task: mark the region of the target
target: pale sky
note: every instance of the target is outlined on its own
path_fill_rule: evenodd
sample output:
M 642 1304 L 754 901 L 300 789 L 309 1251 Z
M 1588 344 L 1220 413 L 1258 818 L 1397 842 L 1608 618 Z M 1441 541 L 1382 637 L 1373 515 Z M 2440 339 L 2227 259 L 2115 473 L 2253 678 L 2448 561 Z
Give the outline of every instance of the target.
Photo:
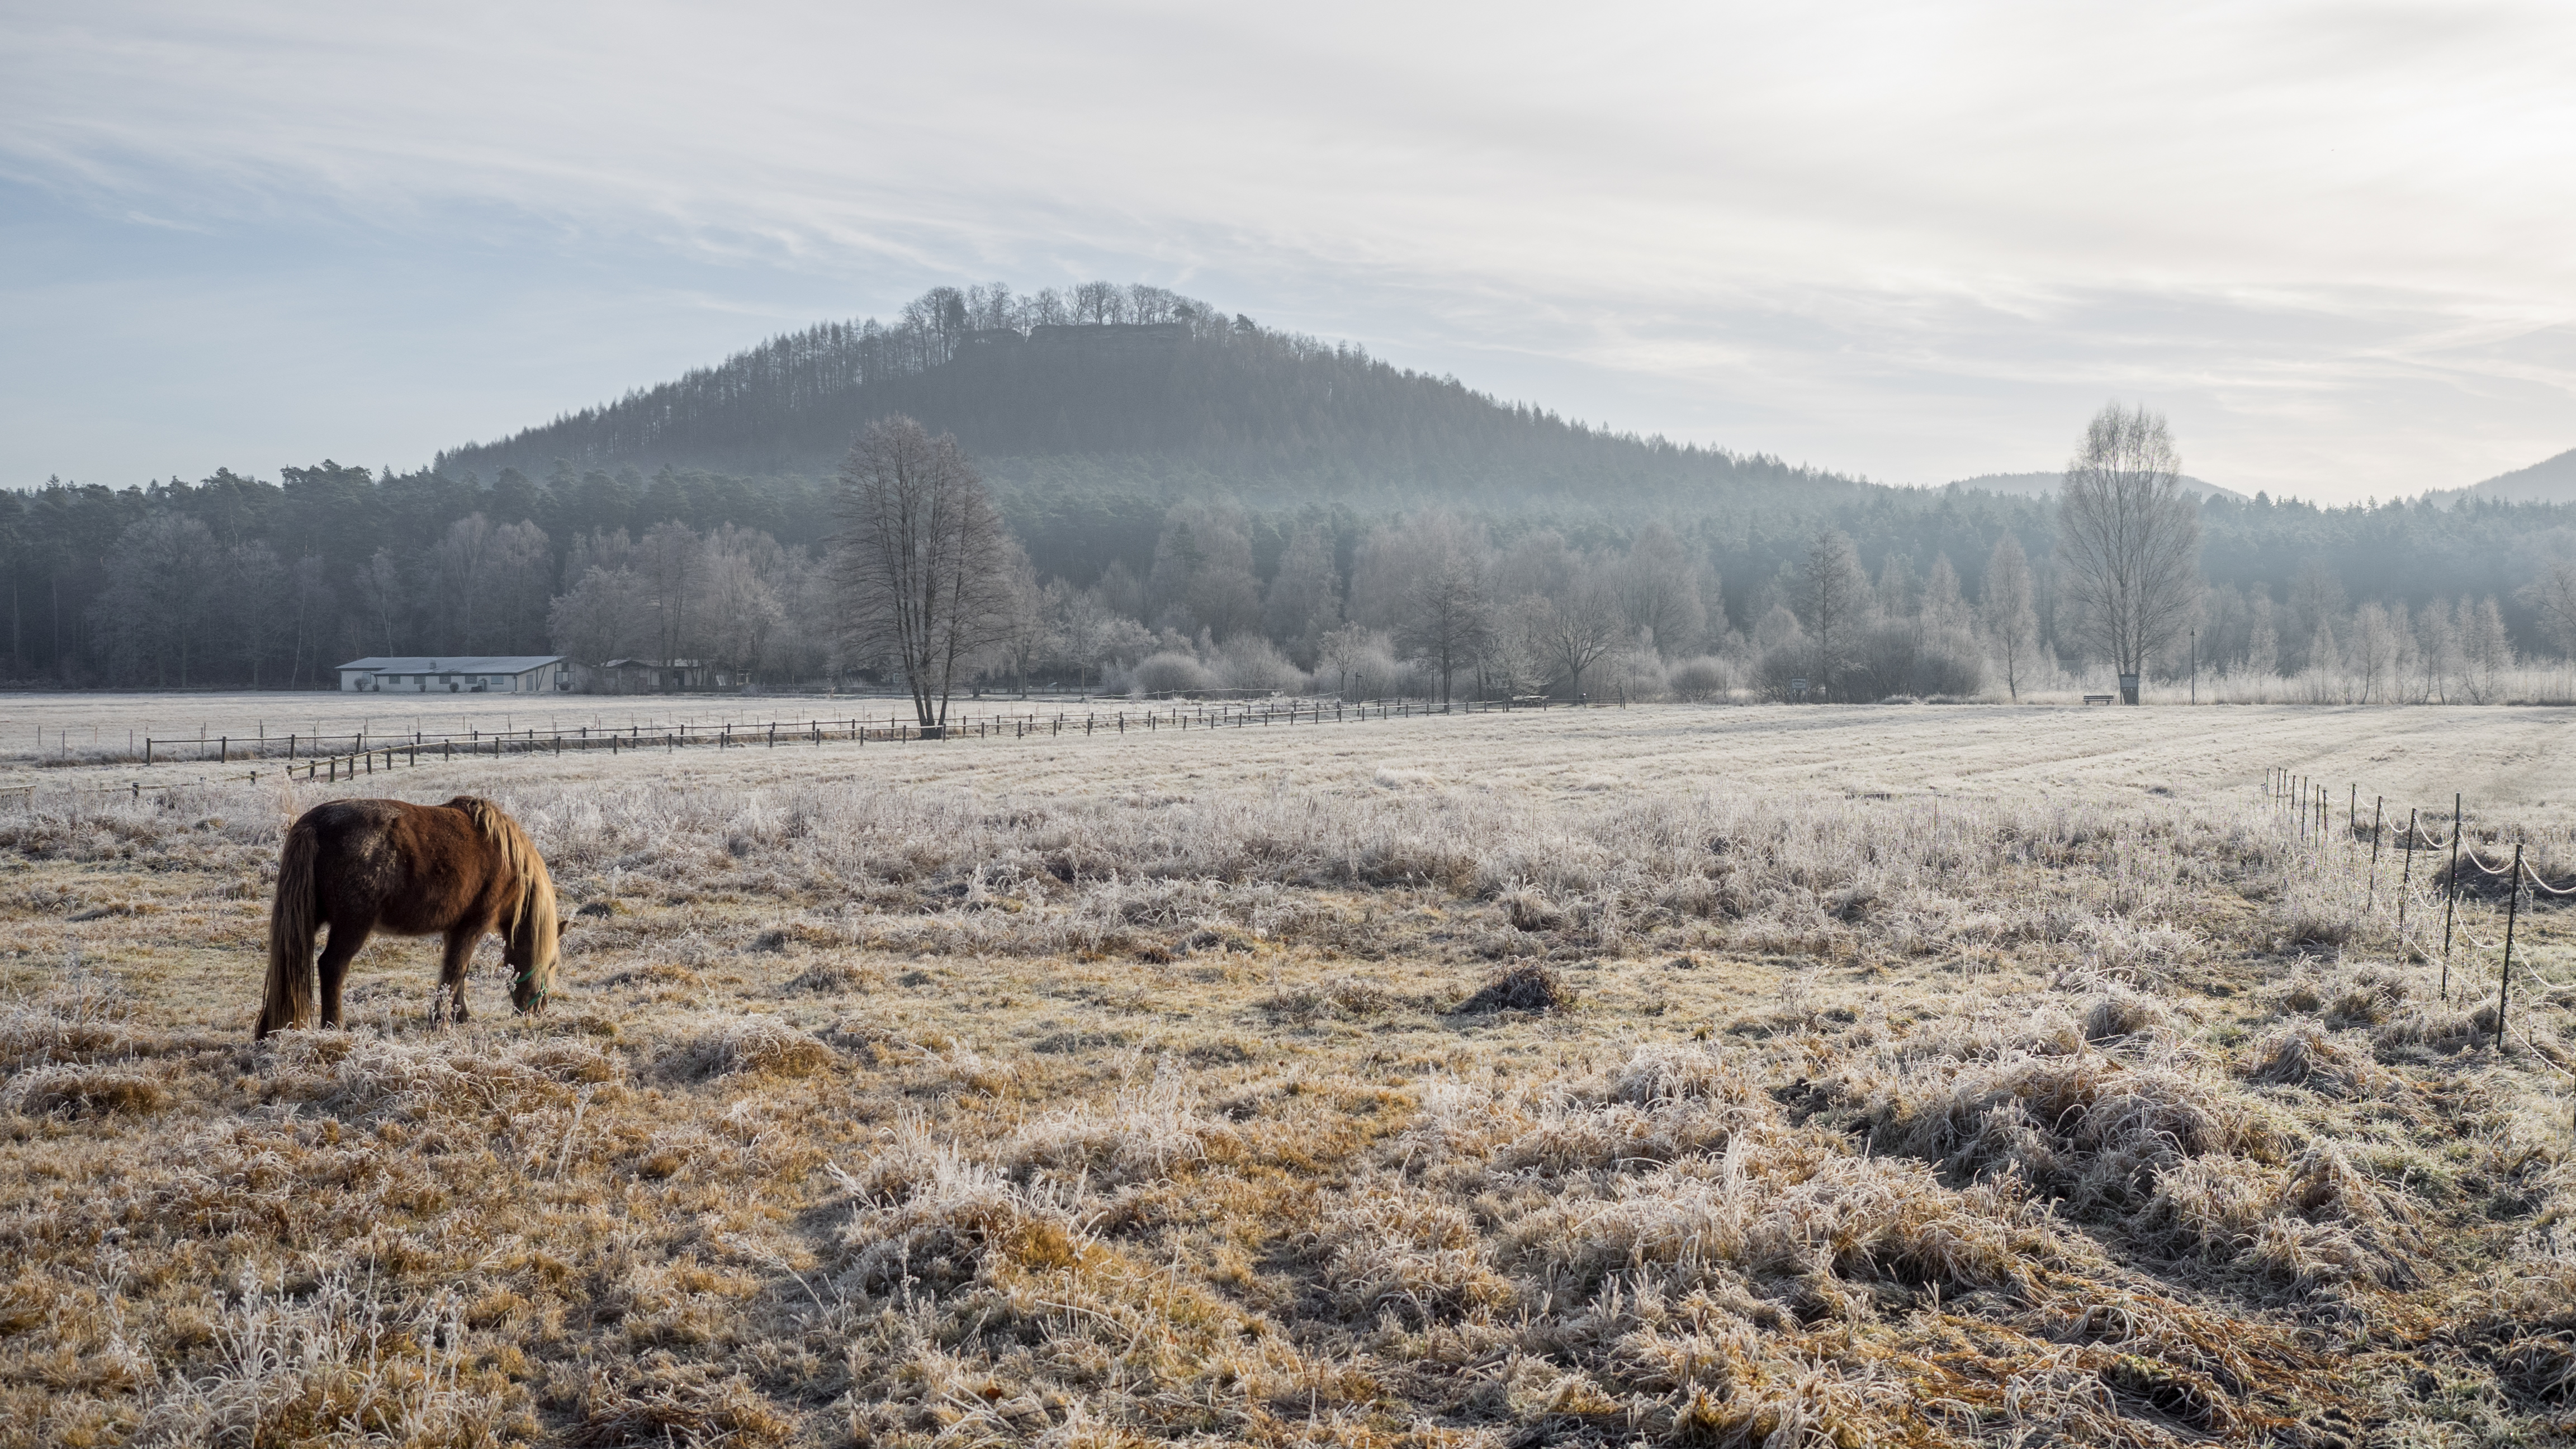
M 2166 411 L 2195 476 L 2337 502 L 2463 485 L 2576 445 L 2576 5 L 2537 4 L 1236 5 L 472 4 L 0 4 L 0 484 L 138 481 L 335 459 L 408 468 L 820 320 L 884 314 L 936 283 L 1146 281 L 1576 417 L 1905 483 L 2060 466 L 2091 412 L 2113 397 Z

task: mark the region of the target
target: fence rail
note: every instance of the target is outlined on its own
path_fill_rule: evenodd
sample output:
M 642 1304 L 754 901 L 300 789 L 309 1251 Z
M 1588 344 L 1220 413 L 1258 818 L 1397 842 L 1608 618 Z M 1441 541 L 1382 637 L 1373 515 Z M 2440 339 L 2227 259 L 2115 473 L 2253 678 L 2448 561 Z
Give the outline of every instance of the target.
M 1351 724 L 1377 720 L 1575 708 L 1617 708 L 1619 701 L 1480 700 L 1439 703 L 1403 699 L 1350 701 L 1282 700 L 1259 703 L 1216 701 L 1084 711 L 1024 710 L 952 717 L 946 724 L 922 725 L 899 715 L 752 721 L 419 732 L 273 737 L 144 738 L 143 764 L 279 764 L 286 779 L 329 783 L 462 759 L 593 753 L 678 752 L 683 749 L 763 749 L 1033 738 Z M 59 787 L 76 794 L 132 794 L 178 782 L 137 780 L 117 786 Z M 33 784 L 0 788 L 25 798 L 54 787 Z M 257 782 L 265 770 L 214 778 Z M 203 775 L 185 783 L 212 783 Z
M 281 759 L 299 765 L 399 751 L 439 750 L 442 760 L 465 754 L 628 748 L 676 748 L 693 745 L 737 746 L 748 740 L 885 741 L 977 737 L 1016 728 L 1020 738 L 1034 732 L 1064 733 L 1068 728 L 1157 730 L 1351 722 L 1368 719 L 1613 705 L 1613 700 L 1586 701 L 1578 705 L 1524 698 L 1492 701 L 1322 700 L 1208 701 L 1073 711 L 1021 710 L 955 717 L 943 726 L 908 723 L 895 711 L 880 721 L 871 716 L 718 722 L 639 723 L 497 730 L 401 731 L 243 736 L 141 737 L 141 763 L 226 763 Z

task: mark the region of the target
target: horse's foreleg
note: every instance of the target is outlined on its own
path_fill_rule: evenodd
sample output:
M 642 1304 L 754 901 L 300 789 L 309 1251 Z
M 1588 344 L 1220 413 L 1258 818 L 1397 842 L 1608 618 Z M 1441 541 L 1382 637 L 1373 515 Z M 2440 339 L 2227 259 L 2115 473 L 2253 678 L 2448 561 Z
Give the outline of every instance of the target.
M 372 923 L 345 923 L 335 920 L 330 926 L 328 941 L 319 957 L 318 970 L 321 993 L 321 1022 L 324 1027 L 337 1027 L 343 1025 L 343 986 L 349 963 L 371 934 Z
M 460 928 L 446 934 L 439 986 L 439 991 L 446 999 L 450 1019 L 460 1024 L 468 1019 L 465 984 L 467 968 L 476 945 L 482 934 L 481 930 Z M 438 1006 L 434 1001 L 433 1022 L 439 1021 Z

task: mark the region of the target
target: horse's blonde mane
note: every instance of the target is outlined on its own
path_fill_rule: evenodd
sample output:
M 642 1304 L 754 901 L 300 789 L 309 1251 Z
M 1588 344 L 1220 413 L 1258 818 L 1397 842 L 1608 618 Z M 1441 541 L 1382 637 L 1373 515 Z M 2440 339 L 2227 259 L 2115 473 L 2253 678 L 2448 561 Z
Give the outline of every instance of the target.
M 521 887 L 510 920 L 502 926 L 504 934 L 515 938 L 522 931 L 542 923 L 551 926 L 558 918 L 557 899 L 548 868 L 521 826 L 495 804 L 479 797 L 460 796 L 450 804 L 466 813 L 479 831 L 499 850 Z M 534 970 L 551 970 L 552 960 L 532 962 Z

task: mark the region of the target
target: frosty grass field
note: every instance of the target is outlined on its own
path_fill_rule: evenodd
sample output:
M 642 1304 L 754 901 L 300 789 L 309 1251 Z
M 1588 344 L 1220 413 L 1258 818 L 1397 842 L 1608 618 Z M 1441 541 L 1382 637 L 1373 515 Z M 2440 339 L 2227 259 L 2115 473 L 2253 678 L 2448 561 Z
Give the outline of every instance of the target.
M 2463 897 L 2443 997 L 2441 853 L 2401 849 L 2406 810 L 2468 797 L 2471 842 L 2576 876 L 2576 714 L 2522 709 L 1645 708 L 1106 735 L 456 761 L 324 787 L 195 763 L 88 763 L 149 709 L 154 734 L 342 729 L 386 701 L 263 697 L 126 699 L 9 699 L 1 729 L 0 875 L 0 1443 L 728 1444 L 2526 1444 L 2576 1441 L 2576 938 L 2554 905 L 2519 910 L 2506 1047 L 2493 1045 L 2503 896 Z M 465 1029 L 427 1029 L 434 944 L 378 938 L 352 976 L 352 1029 L 251 1044 L 271 875 L 284 823 L 334 793 L 437 800 L 486 793 L 530 827 L 576 916 L 553 1008 L 513 1020 L 487 942 Z M 2330 787 L 2333 827 L 2306 841 L 2261 786 L 2276 764 Z M 577 702 L 562 722 L 662 719 L 661 702 Z M 2374 796 L 2395 807 L 2374 865 L 2366 828 Z M 733 718 L 817 710 L 746 699 Z

